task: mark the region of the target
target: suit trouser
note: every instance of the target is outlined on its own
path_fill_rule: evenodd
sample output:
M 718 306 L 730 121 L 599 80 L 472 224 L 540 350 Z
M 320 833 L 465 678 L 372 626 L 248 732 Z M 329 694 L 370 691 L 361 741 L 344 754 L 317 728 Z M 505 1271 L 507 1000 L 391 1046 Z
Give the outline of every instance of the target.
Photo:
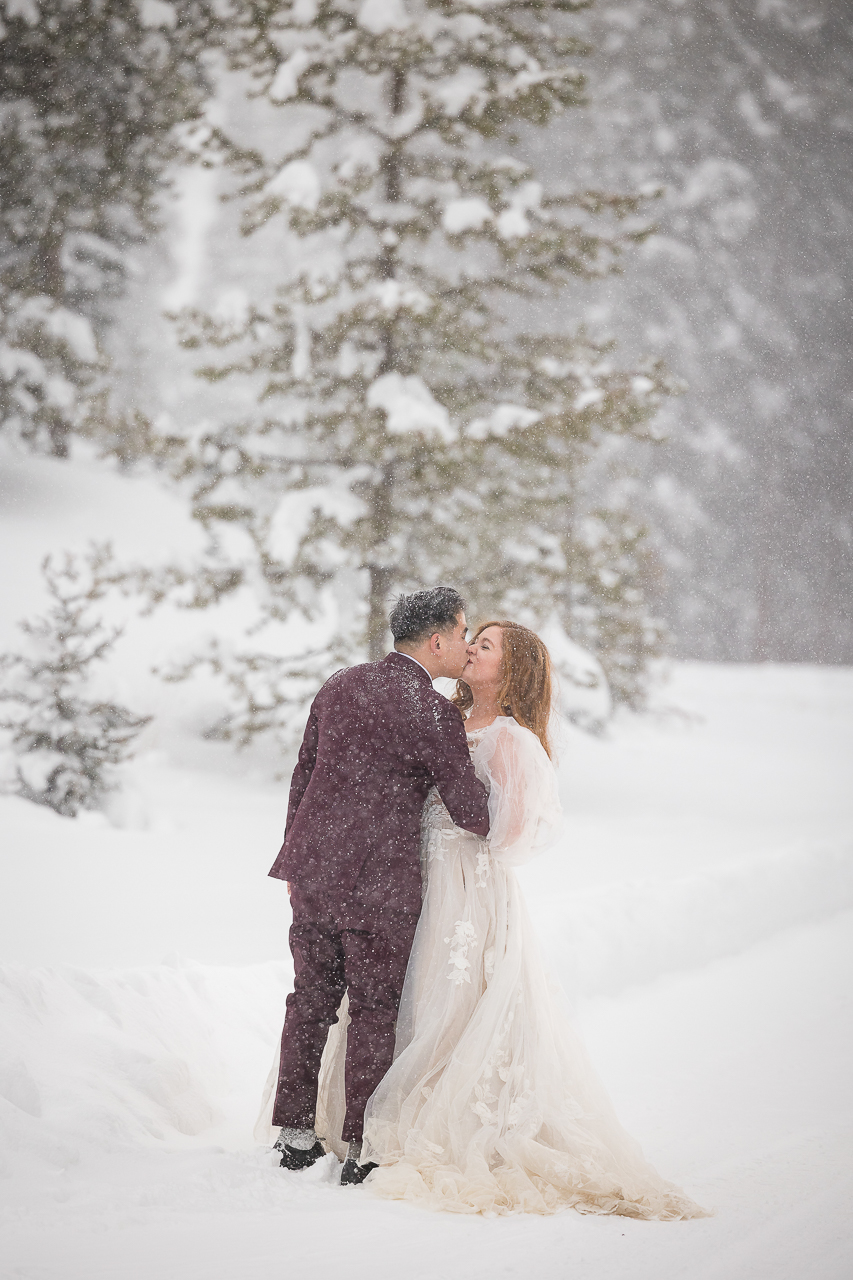
M 273 1125 L 307 1129 L 314 1125 L 320 1064 L 329 1028 L 334 1022 L 344 991 L 348 991 L 350 1024 L 347 1031 L 345 1082 L 347 1108 L 342 1136 L 345 1142 L 362 1138 L 366 1102 L 392 1064 L 396 1018 L 419 913 L 403 913 L 361 903 L 353 894 L 344 892 L 315 892 L 292 885 L 290 944 L 294 962 L 294 991 L 287 997 Z

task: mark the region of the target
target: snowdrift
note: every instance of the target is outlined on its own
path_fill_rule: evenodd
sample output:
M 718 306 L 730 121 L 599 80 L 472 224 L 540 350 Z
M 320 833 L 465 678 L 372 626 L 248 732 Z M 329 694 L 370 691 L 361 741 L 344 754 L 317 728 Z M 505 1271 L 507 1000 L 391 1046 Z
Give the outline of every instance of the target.
M 109 1153 L 165 1142 L 173 1146 L 204 1133 L 208 1142 L 232 1129 L 243 1130 L 244 1146 L 254 1117 L 243 1113 L 237 1101 L 252 1097 L 252 1080 L 258 1097 L 269 1065 L 273 1039 L 293 973 L 288 963 L 236 968 L 212 967 L 181 960 L 173 965 L 114 971 L 3 968 L 0 972 L 0 1125 L 3 1175 L 10 1176 L 21 1162 L 43 1161 L 59 1169 L 79 1161 L 83 1152 Z

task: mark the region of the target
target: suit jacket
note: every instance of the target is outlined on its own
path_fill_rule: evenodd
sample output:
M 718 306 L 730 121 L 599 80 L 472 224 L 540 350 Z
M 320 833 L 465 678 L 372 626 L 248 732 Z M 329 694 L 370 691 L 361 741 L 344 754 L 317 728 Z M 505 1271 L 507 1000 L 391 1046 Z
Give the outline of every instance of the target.
M 422 901 L 419 850 L 421 813 L 429 788 L 435 784 L 455 824 L 486 837 L 489 828 L 487 795 L 471 764 L 462 717 L 457 708 L 434 690 L 428 671 L 404 655 L 392 651 L 382 661 L 340 670 L 325 683 L 313 702 L 292 780 L 284 843 L 269 874 L 310 891 L 355 890 L 361 900 L 394 910 L 418 912 Z

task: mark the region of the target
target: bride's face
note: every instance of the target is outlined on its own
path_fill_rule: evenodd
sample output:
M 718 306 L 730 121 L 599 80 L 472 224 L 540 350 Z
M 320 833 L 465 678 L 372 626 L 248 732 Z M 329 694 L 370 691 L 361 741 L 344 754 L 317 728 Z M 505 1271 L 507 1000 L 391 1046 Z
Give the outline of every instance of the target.
M 471 687 L 484 690 L 491 688 L 498 689 L 501 683 L 502 651 L 502 632 L 500 627 L 493 626 L 487 628 L 476 637 L 467 648 L 468 659 L 460 677 Z

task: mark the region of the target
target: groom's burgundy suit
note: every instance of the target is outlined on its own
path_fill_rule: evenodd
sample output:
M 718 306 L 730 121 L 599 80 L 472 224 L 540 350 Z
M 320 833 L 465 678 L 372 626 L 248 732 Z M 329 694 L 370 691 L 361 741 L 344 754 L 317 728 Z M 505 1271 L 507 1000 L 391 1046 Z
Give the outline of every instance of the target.
M 488 834 L 487 796 L 471 765 L 462 719 L 457 709 L 433 689 L 428 671 L 408 657 L 394 651 L 381 661 L 346 669 L 333 675 L 314 700 L 292 780 L 284 843 L 269 875 L 290 881 L 293 916 L 290 939 L 295 971 L 294 992 L 288 997 L 273 1124 L 306 1129 L 314 1125 L 320 1060 L 329 1028 L 345 991 L 349 993 L 350 1024 L 347 1035 L 345 1140 L 361 1139 L 366 1102 L 392 1062 L 396 1016 L 422 897 L 419 851 L 421 813 L 430 786 L 435 785 L 456 824 L 484 836 Z

